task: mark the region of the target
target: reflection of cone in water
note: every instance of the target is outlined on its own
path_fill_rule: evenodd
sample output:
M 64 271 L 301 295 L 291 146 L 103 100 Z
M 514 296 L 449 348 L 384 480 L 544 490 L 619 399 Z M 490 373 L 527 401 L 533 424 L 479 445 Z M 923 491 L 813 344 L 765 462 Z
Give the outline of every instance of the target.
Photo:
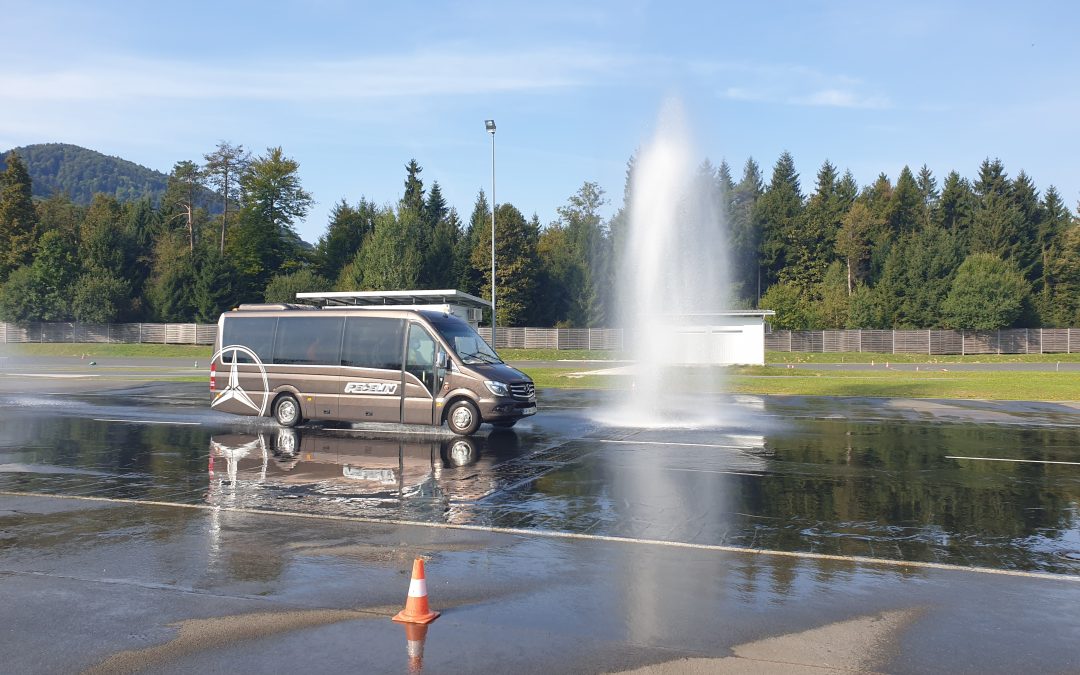
M 398 622 L 425 624 L 429 623 L 439 616 L 438 612 L 431 611 L 428 604 L 423 558 L 416 558 L 413 565 L 412 576 L 405 608 L 392 618 Z
M 407 653 L 409 661 L 409 672 L 420 672 L 423 667 L 423 661 L 424 645 L 429 627 L 425 624 L 406 623 L 405 627 L 407 642 Z

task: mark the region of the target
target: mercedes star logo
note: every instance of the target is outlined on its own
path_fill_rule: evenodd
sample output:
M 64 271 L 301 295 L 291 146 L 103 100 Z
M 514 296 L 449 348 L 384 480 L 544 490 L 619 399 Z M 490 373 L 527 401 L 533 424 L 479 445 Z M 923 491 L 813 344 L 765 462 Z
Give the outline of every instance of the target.
M 224 355 L 231 353 L 231 358 L 228 385 L 215 397 L 210 406 L 215 407 L 227 401 L 234 400 L 250 408 L 262 417 L 265 413 L 265 409 L 269 398 L 269 389 L 266 369 L 256 353 L 252 350 L 242 345 L 230 345 L 219 350 L 213 357 L 212 362 L 214 362 L 221 356 L 223 365 L 225 364 Z M 257 405 L 248 393 L 239 383 L 239 375 L 237 367 L 237 353 L 242 353 L 250 357 L 259 370 L 262 379 L 263 389 L 260 393 L 262 397 L 261 405 Z

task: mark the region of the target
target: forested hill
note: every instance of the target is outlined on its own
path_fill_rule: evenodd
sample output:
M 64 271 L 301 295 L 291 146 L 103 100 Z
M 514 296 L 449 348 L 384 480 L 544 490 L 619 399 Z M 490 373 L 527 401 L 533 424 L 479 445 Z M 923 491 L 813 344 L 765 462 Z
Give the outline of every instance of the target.
M 46 143 L 14 148 L 27 166 L 32 183 L 33 197 L 47 198 L 58 192 L 66 193 L 76 204 L 88 205 L 95 193 L 105 193 L 122 202 L 150 197 L 156 204 L 166 191 L 168 175 L 123 159 L 71 144 Z M 0 157 L 0 170 L 6 168 L 3 158 L 7 155 L 6 150 Z

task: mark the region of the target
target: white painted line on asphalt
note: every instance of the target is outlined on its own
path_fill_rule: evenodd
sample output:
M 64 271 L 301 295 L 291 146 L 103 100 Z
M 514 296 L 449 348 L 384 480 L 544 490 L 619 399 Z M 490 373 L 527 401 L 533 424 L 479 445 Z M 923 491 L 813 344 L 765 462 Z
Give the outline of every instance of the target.
M 190 509 L 244 514 L 254 516 L 277 516 L 303 519 L 354 522 L 376 525 L 414 526 L 435 529 L 457 530 L 532 537 L 602 541 L 622 544 L 626 543 L 674 548 L 801 559 L 851 562 L 897 568 L 915 568 L 1029 578 L 1080 583 L 1080 575 L 1022 571 L 920 561 L 910 561 L 864 556 L 849 556 L 808 552 L 788 551 L 715 544 L 704 544 L 547 530 L 499 527 L 389 519 L 359 516 L 324 515 L 289 511 L 272 511 L 235 507 L 129 499 L 67 495 L 0 490 L 0 496 L 28 497 Z
M 702 443 L 680 442 L 668 442 L 644 440 L 618 439 L 597 439 L 583 438 L 582 441 L 593 441 L 603 443 L 645 445 L 671 446 L 682 447 L 703 447 L 729 449 L 734 449 L 738 450 L 743 449 L 743 446 Z
M 109 422 L 120 422 L 120 423 L 173 425 L 200 426 L 201 422 L 164 421 L 160 420 L 145 420 L 123 419 L 93 418 L 94 421 Z
M 56 379 L 78 379 L 99 377 L 99 374 L 60 374 L 38 373 L 11 373 L 6 376 L 13 377 L 32 377 Z
M 725 474 L 757 477 L 761 477 L 765 474 L 746 472 L 719 470 L 700 469 L 690 468 L 668 467 L 662 467 L 664 470 L 700 473 Z
M 993 461 L 1002 462 L 1025 463 L 1053 464 L 1062 465 L 1071 465 L 1080 466 L 1080 462 L 1057 461 L 1041 460 L 1012 459 L 1000 458 L 977 457 L 969 456 L 945 456 L 949 459 L 961 459 L 983 461 Z

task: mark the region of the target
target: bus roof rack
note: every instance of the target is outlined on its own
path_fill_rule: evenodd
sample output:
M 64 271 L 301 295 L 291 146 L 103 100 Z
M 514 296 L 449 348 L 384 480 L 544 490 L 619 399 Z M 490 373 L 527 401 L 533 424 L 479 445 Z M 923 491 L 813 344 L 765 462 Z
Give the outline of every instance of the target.
M 310 305 L 293 303 L 249 303 L 239 305 L 235 310 L 244 311 L 262 311 L 285 310 L 304 310 L 319 309 Z
M 439 305 L 448 304 L 467 308 L 490 309 L 491 303 L 478 297 L 457 290 L 446 289 L 440 290 L 360 291 L 322 292 L 298 292 L 296 296 L 297 300 L 324 304 L 324 306 L 398 306 Z

